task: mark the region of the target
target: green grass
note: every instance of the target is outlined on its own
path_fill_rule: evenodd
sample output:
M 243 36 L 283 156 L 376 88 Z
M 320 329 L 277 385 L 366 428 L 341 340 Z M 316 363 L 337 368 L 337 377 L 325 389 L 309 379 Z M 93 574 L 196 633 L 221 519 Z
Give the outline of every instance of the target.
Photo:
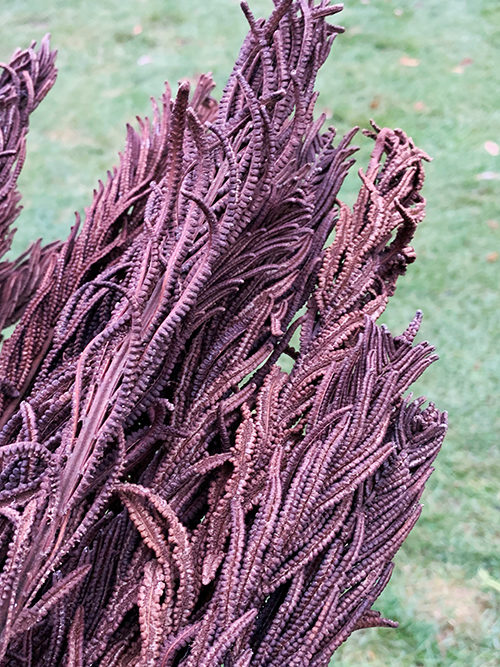
M 396 559 L 395 573 L 377 608 L 400 622 L 399 630 L 369 630 L 354 635 L 335 655 L 334 664 L 349 665 L 472 665 L 480 667 L 497 664 L 500 642 L 497 622 L 500 578 L 498 416 L 497 402 L 500 370 L 498 308 L 499 261 L 488 261 L 489 254 L 500 251 L 500 160 L 483 149 L 485 140 L 500 142 L 500 91 L 498 69 L 500 34 L 500 6 L 497 0 L 370 0 L 350 1 L 340 19 L 348 30 L 338 41 L 319 78 L 319 109 L 326 109 L 341 133 L 355 124 L 366 127 L 371 116 L 380 125 L 404 128 L 434 159 L 427 169 L 428 216 L 414 239 L 419 261 L 409 269 L 383 319 L 395 332 L 403 329 L 418 307 L 425 315 L 421 336 L 435 343 L 441 358 L 415 388 L 449 411 L 450 431 L 425 494 L 422 518 Z M 161 94 L 165 78 L 172 82 L 211 69 L 222 88 L 246 28 L 236 0 L 146 0 L 42 0 L 7 0 L 2 6 L 0 31 L 1 57 L 50 31 L 58 51 L 59 80 L 33 118 L 28 145 L 28 161 L 20 181 L 25 207 L 19 221 L 15 252 L 39 235 L 48 240 L 67 236 L 74 212 L 89 204 L 93 186 L 114 162 L 124 139 L 123 124 L 149 112 L 149 96 Z M 352 201 L 357 184 L 355 171 L 346 184 L 344 199 Z M 257 14 L 267 14 L 271 0 L 254 0 L 251 4 Z M 360 165 L 366 162 L 369 141 L 361 139 Z M 419 61 L 416 67 L 401 65 L 402 56 Z M 498 175 L 491 181 L 476 178 L 485 171 Z M 138 24 L 143 32 L 132 34 Z

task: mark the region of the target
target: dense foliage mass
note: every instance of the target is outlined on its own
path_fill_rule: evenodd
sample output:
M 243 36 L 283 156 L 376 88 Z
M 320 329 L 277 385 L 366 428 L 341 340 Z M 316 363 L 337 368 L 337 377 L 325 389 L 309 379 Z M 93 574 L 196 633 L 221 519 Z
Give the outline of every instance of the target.
M 250 30 L 219 103 L 211 97 L 211 76 L 202 76 L 193 92 L 182 82 L 173 101 L 168 87 L 151 117 L 130 128 L 119 164 L 95 192 L 93 202 L 62 244 L 35 245 L 17 260 L 0 264 L 1 326 L 18 324 L 0 353 L 0 664 L 5 665 L 89 665 L 277 666 L 327 665 L 334 650 L 357 628 L 394 625 L 371 608 L 390 577 L 392 558 L 419 517 L 419 499 L 445 432 L 445 416 L 423 401 L 402 398 L 408 387 L 435 358 L 428 343 L 413 344 L 421 314 L 396 338 L 375 323 L 414 254 L 409 242 L 424 213 L 422 153 L 401 130 L 373 128 L 374 149 L 352 211 L 336 198 L 351 163 L 353 131 L 334 145 L 335 129 L 323 130 L 324 117 L 314 120 L 315 77 L 340 29 L 326 20 L 341 9 L 323 0 L 277 0 L 269 20 L 256 20 L 243 3 Z M 3 253 L 11 246 L 10 226 L 19 212 L 16 180 L 23 163 L 29 115 L 55 81 L 54 55 L 46 42 L 15 53 L 0 77 L 0 242 Z M 290 373 L 281 369 L 283 357 L 289 357 Z

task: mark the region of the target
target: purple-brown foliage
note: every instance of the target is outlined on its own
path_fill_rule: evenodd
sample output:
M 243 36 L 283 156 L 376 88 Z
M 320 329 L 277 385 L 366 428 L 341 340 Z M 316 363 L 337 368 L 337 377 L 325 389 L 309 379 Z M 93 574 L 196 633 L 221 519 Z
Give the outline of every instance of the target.
M 325 0 L 278 0 L 269 20 L 258 20 L 242 5 L 251 27 L 219 104 L 211 96 L 213 81 L 204 75 L 192 93 L 183 82 L 173 102 L 168 88 L 149 119 L 129 128 L 119 164 L 95 192 L 93 202 L 65 242 L 42 247 L 38 243 L 16 261 L 0 263 L 0 325 L 18 324 L 0 353 L 0 665 L 284 666 L 327 665 L 333 651 L 357 628 L 394 625 L 371 608 L 390 577 L 392 559 L 418 518 L 420 496 L 445 433 L 445 416 L 433 407 L 403 397 L 409 386 L 435 358 L 428 343 L 414 344 L 420 313 L 400 337 L 375 324 L 414 253 L 409 243 L 424 213 L 422 160 L 427 158 L 401 130 L 373 128 L 374 149 L 352 211 L 336 198 L 355 151 L 350 145 L 355 129 L 334 146 L 335 131 L 313 117 L 315 77 L 340 29 L 326 20 L 341 9 Z M 45 40 L 39 50 L 18 51 L 0 77 L 0 244 L 3 252 L 11 245 L 9 226 L 18 213 L 17 177 L 23 162 L 29 115 L 55 80 L 54 56 Z M 277 362 L 287 356 L 293 369 L 286 374 Z M 298 351 L 291 339 L 300 330 Z

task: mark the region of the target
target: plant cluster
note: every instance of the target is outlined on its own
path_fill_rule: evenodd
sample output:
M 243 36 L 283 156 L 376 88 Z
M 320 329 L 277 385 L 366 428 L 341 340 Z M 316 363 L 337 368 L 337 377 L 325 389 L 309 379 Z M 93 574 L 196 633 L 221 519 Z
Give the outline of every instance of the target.
M 375 323 L 415 253 L 409 244 L 424 211 L 422 162 L 426 157 L 401 130 L 372 128 L 373 152 L 352 211 L 338 200 L 339 189 L 353 161 L 352 132 L 335 144 L 335 130 L 314 119 L 315 77 L 340 29 L 327 20 L 341 9 L 325 0 L 277 0 L 270 18 L 256 20 L 243 2 L 250 29 L 219 103 L 212 98 L 212 77 L 202 76 L 193 91 L 183 82 L 172 101 L 169 87 L 137 129 L 128 126 L 124 152 L 65 241 L 43 247 L 39 242 L 17 260 L 0 263 L 0 326 L 18 323 L 0 353 L 0 665 L 26 665 L 277 666 L 327 665 L 334 650 L 357 628 L 396 625 L 371 608 L 390 577 L 393 557 L 420 515 L 419 499 L 446 431 L 446 416 L 420 399 L 403 398 L 406 390 L 436 357 L 428 343 L 414 344 L 421 313 L 399 337 Z M 47 41 L 15 54 L 0 77 L 0 242 L 3 253 L 11 246 L 10 226 L 19 211 L 16 183 L 24 158 L 29 116 L 55 81 L 54 55 Z

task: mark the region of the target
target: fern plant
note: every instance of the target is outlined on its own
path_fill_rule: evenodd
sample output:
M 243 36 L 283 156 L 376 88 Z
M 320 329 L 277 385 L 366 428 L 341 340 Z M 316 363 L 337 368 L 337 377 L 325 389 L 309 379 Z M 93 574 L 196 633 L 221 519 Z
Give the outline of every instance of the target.
M 250 29 L 220 101 L 210 96 L 215 83 L 202 75 L 193 91 L 183 82 L 172 100 L 169 87 L 137 129 L 129 127 L 118 165 L 98 187 L 83 220 L 77 219 L 66 241 L 46 246 L 36 243 L 17 260 L 0 263 L 0 326 L 18 323 L 0 353 L 0 664 L 7 665 L 296 666 L 327 665 L 335 649 L 357 628 L 396 625 L 371 608 L 390 578 L 393 557 L 420 515 L 419 500 L 446 430 L 446 417 L 431 404 L 403 397 L 411 384 L 436 357 L 429 343 L 414 344 L 421 314 L 398 337 L 376 324 L 401 274 L 415 258 L 409 242 L 424 214 L 422 162 L 428 159 L 402 131 L 375 127 L 367 135 L 375 144 L 352 211 L 337 196 L 353 160 L 355 129 L 337 142 L 334 128 L 323 129 L 324 117 L 314 118 L 315 78 L 341 28 L 327 20 L 342 8 L 325 0 L 277 0 L 268 20 L 258 19 L 242 4 Z M 15 185 L 24 159 L 29 116 L 55 81 L 54 56 L 46 40 L 14 55 L 0 77 L 0 241 L 3 254 L 9 247 L 20 198 Z

